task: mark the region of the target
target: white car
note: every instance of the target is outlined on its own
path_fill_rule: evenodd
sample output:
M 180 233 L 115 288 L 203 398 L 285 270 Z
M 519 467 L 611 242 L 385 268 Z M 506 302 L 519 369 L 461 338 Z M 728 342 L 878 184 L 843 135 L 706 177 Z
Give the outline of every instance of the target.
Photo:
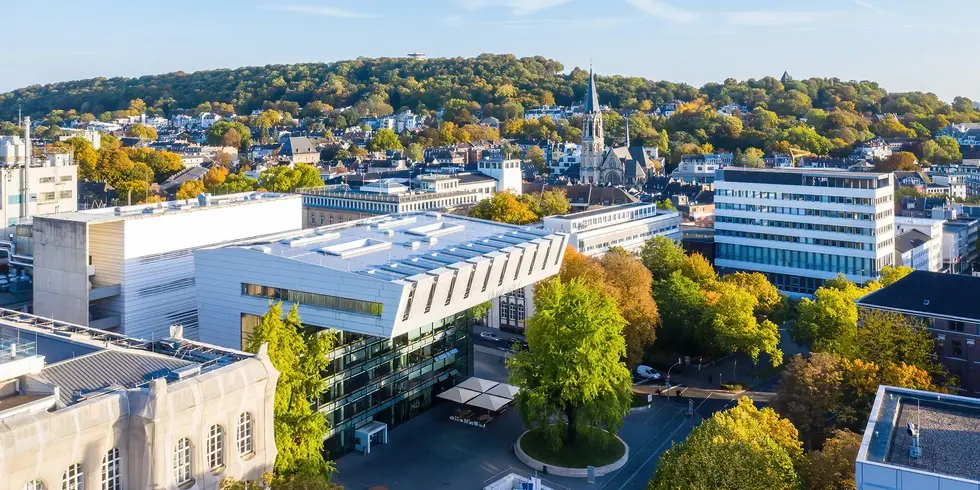
M 494 342 L 498 342 L 502 339 L 496 334 L 491 332 L 481 332 L 480 335 L 481 338 L 487 340 Z
M 642 365 L 636 366 L 636 373 L 639 377 L 650 380 L 657 380 L 661 379 L 661 374 L 654 369 L 648 366 Z

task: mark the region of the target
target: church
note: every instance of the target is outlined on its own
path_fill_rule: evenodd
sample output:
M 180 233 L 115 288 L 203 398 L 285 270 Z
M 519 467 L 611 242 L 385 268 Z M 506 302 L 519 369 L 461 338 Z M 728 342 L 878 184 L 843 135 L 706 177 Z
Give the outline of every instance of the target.
M 599 185 L 642 187 L 649 176 L 656 172 L 656 163 L 642 146 L 630 146 L 628 119 L 626 126 L 626 140 L 624 146 L 606 148 L 604 139 L 603 117 L 601 111 L 593 72 L 590 69 L 590 78 L 585 103 L 583 119 L 581 156 L 579 171 L 579 181 Z

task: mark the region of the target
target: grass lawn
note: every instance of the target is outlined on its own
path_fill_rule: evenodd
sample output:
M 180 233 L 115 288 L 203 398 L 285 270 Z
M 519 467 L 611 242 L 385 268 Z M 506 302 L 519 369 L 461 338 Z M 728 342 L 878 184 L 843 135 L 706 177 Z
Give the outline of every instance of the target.
M 520 440 L 522 450 L 532 458 L 550 465 L 572 468 L 584 468 L 590 465 L 598 467 L 613 463 L 621 458 L 625 452 L 625 446 L 614 436 L 597 428 L 579 428 L 577 444 L 571 446 L 565 445 L 556 451 L 552 449 L 541 430 L 533 429 Z

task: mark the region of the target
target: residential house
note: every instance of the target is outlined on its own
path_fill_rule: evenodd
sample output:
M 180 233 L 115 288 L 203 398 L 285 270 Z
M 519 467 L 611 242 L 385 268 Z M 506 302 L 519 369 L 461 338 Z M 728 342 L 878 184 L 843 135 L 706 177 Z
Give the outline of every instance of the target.
M 980 123 L 961 123 L 957 124 L 952 124 L 942 129 L 937 133 L 936 137 L 947 136 L 956 140 L 960 146 L 973 146 L 980 145 Z
M 938 271 L 943 270 L 943 256 L 942 252 L 944 235 L 943 230 L 944 219 L 918 218 L 903 216 L 895 216 L 896 249 L 903 248 L 907 250 L 912 249 L 918 246 L 910 241 L 903 242 L 899 237 L 904 236 L 909 240 L 917 239 L 924 241 L 927 255 L 923 268 L 911 265 L 903 258 L 902 263 L 921 270 Z M 920 258 L 921 250 L 915 250 L 912 259 Z M 918 235 L 910 234 L 917 231 Z
M 917 230 L 911 230 L 900 234 L 896 233 L 895 241 L 896 265 L 910 267 L 917 270 L 934 271 L 938 271 L 938 268 L 933 270 L 930 255 L 933 248 L 930 237 L 922 232 Z
M 868 162 L 885 159 L 892 155 L 892 148 L 882 137 L 876 137 L 870 140 L 860 143 L 849 157 L 854 160 L 863 160 Z
M 278 155 L 279 159 L 284 160 L 292 164 L 301 163 L 314 164 L 320 161 L 320 153 L 313 142 L 307 137 L 302 136 L 298 137 L 289 136 L 285 138 L 278 150 Z

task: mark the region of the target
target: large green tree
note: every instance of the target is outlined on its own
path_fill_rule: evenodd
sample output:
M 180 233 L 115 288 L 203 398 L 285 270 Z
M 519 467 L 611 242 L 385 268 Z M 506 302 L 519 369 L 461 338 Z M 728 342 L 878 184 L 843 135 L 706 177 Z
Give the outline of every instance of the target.
M 655 280 L 663 280 L 667 278 L 675 271 L 680 270 L 686 259 L 685 251 L 675 242 L 661 235 L 657 235 L 644 243 L 640 253 L 641 260 L 646 267 L 650 270 Z
M 386 128 L 382 128 L 375 132 L 374 137 L 368 142 L 368 150 L 375 151 L 398 150 L 403 148 L 402 144 L 394 130 Z
M 541 429 L 556 447 L 575 444 L 579 427 L 597 427 L 616 433 L 631 405 L 631 375 L 622 360 L 626 352 L 622 331 L 626 323 L 614 299 L 586 285 L 580 278 L 565 282 L 558 277 L 536 285 L 534 300 L 536 314 L 528 321 L 527 338 L 530 349 L 517 354 L 507 363 L 511 382 L 522 389 L 516 401 L 524 423 L 531 427 Z
M 287 166 L 277 166 L 263 172 L 260 176 L 259 181 L 260 187 L 272 192 L 291 192 L 299 188 L 322 186 L 324 183 L 317 168 L 311 165 L 303 163 L 299 163 L 290 168 Z
M 298 313 L 297 305 L 293 305 L 287 316 L 283 318 L 281 301 L 272 304 L 251 335 L 243 340 L 246 351 L 257 352 L 261 345 L 268 344 L 268 353 L 273 366 L 280 372 L 274 403 L 274 428 L 277 450 L 275 466 L 276 474 L 283 477 L 295 474 L 329 476 L 334 468 L 323 456 L 322 445 L 328 430 L 327 420 L 322 414 L 314 410 L 312 405 L 326 389 L 325 374 L 330 364 L 327 356 L 333 347 L 335 338 L 331 333 L 324 331 L 309 333 L 305 330 Z
M 736 490 L 797 490 L 800 481 L 795 467 L 803 454 L 797 431 L 789 421 L 780 417 L 770 408 L 758 410 L 749 399 L 743 397 L 734 408 L 716 413 L 696 427 L 682 444 L 675 444 L 660 458 L 655 475 L 648 486 L 648 490 L 713 490 L 717 489 Z

